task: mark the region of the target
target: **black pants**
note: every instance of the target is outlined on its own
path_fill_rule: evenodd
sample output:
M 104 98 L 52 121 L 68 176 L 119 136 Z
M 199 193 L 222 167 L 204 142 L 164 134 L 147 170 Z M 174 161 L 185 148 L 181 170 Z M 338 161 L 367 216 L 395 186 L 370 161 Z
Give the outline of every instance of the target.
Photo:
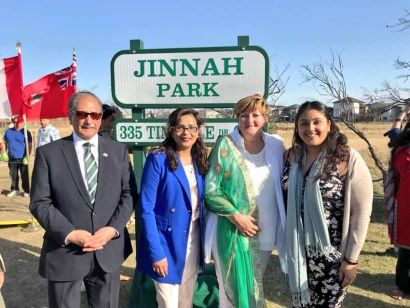
M 20 159 L 10 158 L 8 163 L 9 171 L 10 169 L 11 187 L 11 191 L 18 190 L 19 190 L 19 172 L 22 182 L 22 187 L 24 191 L 24 192 L 29 193 L 29 183 L 28 170 L 28 166 L 23 164 L 23 159 Z
M 59 282 L 55 281 L 48 281 L 48 287 L 49 307 L 58 308 L 76 308 L 80 307 L 81 297 L 81 284 L 83 280 L 86 288 L 88 307 L 95 308 L 118 308 L 119 300 L 120 278 L 120 265 L 116 271 L 109 273 L 103 272 L 94 255 L 90 268 L 90 271 L 87 276 L 80 280 Z
M 403 248 L 399 248 L 398 257 L 396 268 L 396 285 L 402 292 L 406 293 L 410 293 L 410 280 L 409 276 L 410 264 L 410 250 L 408 249 Z

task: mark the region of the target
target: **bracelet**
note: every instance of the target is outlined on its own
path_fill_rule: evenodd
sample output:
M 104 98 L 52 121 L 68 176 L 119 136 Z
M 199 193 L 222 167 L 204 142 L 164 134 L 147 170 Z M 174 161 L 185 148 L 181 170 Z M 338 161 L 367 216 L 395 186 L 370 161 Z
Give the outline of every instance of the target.
M 357 261 L 355 262 L 350 261 L 350 260 L 345 257 L 344 256 L 343 261 L 350 265 L 356 265 L 357 267 L 358 263 Z

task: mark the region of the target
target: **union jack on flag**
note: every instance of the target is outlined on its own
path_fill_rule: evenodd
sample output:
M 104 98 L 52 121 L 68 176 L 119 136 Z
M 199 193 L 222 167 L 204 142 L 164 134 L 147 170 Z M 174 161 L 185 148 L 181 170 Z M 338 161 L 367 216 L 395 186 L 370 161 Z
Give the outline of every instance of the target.
M 61 70 L 54 73 L 56 75 L 60 75 L 65 74 L 71 71 L 72 69 L 70 65 L 69 67 L 67 67 Z
M 76 86 L 76 72 L 73 72 L 71 75 L 71 86 Z
M 68 77 L 63 77 L 65 78 L 62 78 L 58 80 L 61 90 L 65 90 L 65 89 L 68 85 Z
M 52 118 L 66 117 L 68 112 L 68 100 L 76 91 L 76 74 L 75 51 L 73 51 L 73 63 L 69 66 L 47 75 L 24 87 L 23 94 L 23 100 L 26 108 L 27 106 L 26 115 L 27 119 L 32 120 L 43 118 L 53 119 Z

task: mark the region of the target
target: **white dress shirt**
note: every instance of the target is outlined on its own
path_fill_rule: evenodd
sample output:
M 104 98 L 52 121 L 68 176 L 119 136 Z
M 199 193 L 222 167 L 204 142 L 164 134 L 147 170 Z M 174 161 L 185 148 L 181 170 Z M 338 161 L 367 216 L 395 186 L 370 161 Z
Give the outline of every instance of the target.
M 91 144 L 91 152 L 95 159 L 98 167 L 99 163 L 98 157 L 99 159 L 98 150 L 98 134 L 92 137 L 89 141 L 85 141 L 74 132 L 73 133 L 73 137 L 75 149 L 76 149 L 77 157 L 82 175 L 86 188 L 88 188 L 85 159 L 84 160 L 85 149 L 83 145 L 88 142 Z

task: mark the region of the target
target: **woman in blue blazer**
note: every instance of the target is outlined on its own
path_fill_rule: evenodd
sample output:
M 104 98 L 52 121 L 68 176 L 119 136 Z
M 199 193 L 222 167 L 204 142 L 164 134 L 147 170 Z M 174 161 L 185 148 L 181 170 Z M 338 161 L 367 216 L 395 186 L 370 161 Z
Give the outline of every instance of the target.
M 137 269 L 154 279 L 156 289 L 158 306 L 169 308 L 192 307 L 195 287 L 199 266 L 203 264 L 203 245 L 204 209 L 203 205 L 204 191 L 204 176 L 207 171 L 208 165 L 206 148 L 203 142 L 200 129 L 203 122 L 196 111 L 186 108 L 178 108 L 170 114 L 166 128 L 167 136 L 159 149 L 148 155 L 144 166 L 141 183 L 139 212 L 142 222 L 142 231 L 138 245 L 137 256 Z

